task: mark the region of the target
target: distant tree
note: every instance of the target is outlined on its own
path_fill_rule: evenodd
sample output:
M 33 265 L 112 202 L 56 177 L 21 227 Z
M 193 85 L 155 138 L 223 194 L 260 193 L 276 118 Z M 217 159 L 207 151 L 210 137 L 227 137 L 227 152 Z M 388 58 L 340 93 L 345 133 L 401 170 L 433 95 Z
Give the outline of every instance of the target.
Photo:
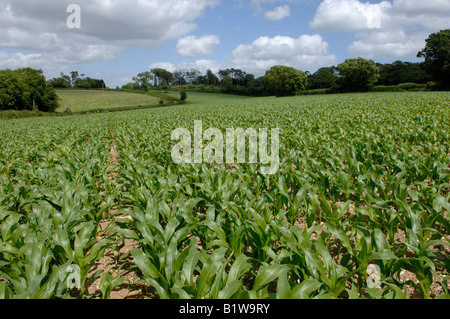
M 320 89 L 331 88 L 335 83 L 338 77 L 336 73 L 336 69 L 333 67 L 325 67 L 318 70 L 313 74 L 308 75 L 308 89 Z
M 199 76 L 201 76 L 201 72 L 199 70 L 195 69 L 191 69 L 185 73 L 185 77 L 188 83 L 193 84 L 198 84 L 197 81 Z
M 55 88 L 71 88 L 71 84 L 67 80 L 62 77 L 58 77 L 60 78 L 54 78 L 49 81 L 51 86 Z
M 426 71 L 423 63 L 414 63 L 408 62 L 396 61 L 391 64 L 380 65 L 380 76 L 378 82 L 379 85 L 397 85 L 403 83 L 426 83 L 431 80 Z
M 90 82 L 86 79 L 79 78 L 76 80 L 75 87 L 79 88 L 88 89 L 92 88 Z
M 49 81 L 51 86 L 55 88 L 72 88 L 71 79 L 68 75 L 66 75 L 62 72 L 61 71 L 61 76 L 57 78 L 54 78 Z
M 253 80 L 250 80 L 247 84 L 247 95 L 256 96 L 260 96 L 264 95 L 265 90 L 264 81 L 264 77 L 260 77 L 255 79 L 253 75 Z
M 217 86 L 219 84 L 219 80 L 217 76 L 209 69 L 208 69 L 206 73 L 207 83 L 209 85 Z
M 133 77 L 133 81 L 136 83 L 136 87 L 140 90 L 148 91 L 149 87 L 151 86 L 151 82 L 154 78 L 152 74 L 150 72 L 146 71 L 146 72 L 139 73 L 136 77 Z
M 246 81 L 247 73 L 244 71 L 239 69 L 231 68 L 230 69 L 220 70 L 219 71 L 219 75 L 222 80 L 226 77 L 229 77 L 232 81 L 234 86 L 235 85 L 246 86 Z
M 165 85 L 169 85 L 171 81 L 172 83 L 173 78 L 173 74 L 170 72 L 164 69 L 159 68 L 155 68 L 151 70 L 151 72 L 154 76 L 155 81 L 155 86 Z
M 284 96 L 288 96 L 295 95 L 298 91 L 305 90 L 307 85 L 307 77 L 305 73 L 292 67 L 278 65 L 273 67 L 267 71 L 264 77 L 264 84 L 266 88 L 270 94 L 274 94 L 279 97 Z
M 336 69 L 339 73 L 339 76 L 337 80 L 337 85 L 339 90 L 346 92 L 366 92 L 371 90 L 374 85 L 377 81 L 379 76 L 379 71 L 374 61 L 365 59 L 360 57 L 361 58 L 349 59 L 345 60 L 344 62 L 338 65 Z
M 187 97 L 187 93 L 186 90 L 182 90 L 180 93 L 180 101 L 182 102 L 186 101 Z
M 222 91 L 225 93 L 231 93 L 233 85 L 233 81 L 232 80 L 229 76 L 225 76 L 222 80 L 221 82 L 222 84 Z
M 79 76 L 79 72 L 77 71 L 72 71 L 71 73 L 70 71 L 71 83 L 74 88 L 76 85 L 77 80 Z
M 417 56 L 425 58 L 425 68 L 431 75 L 435 81 L 438 81 L 448 87 L 450 86 L 450 29 L 446 29 L 436 33 L 431 34 L 426 41 L 426 45 L 424 49 L 419 52 Z
M 185 72 L 180 70 L 179 71 L 175 71 L 173 74 L 173 82 L 171 82 L 175 85 L 185 85 L 187 83 L 185 77 Z
M 139 90 L 139 85 L 135 82 L 132 82 L 128 83 L 122 86 L 121 89 L 126 90 Z
M 208 85 L 208 77 L 205 75 L 200 75 L 199 77 L 198 75 L 196 82 L 198 85 L 202 85 L 204 87 L 206 85 Z

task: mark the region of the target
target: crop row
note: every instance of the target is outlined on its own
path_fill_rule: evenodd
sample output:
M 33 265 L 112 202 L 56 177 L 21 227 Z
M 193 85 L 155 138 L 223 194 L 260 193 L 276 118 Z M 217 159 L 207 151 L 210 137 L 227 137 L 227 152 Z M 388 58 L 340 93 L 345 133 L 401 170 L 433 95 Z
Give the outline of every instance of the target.
M 448 297 L 449 246 L 450 130 L 450 98 L 446 93 L 397 93 L 244 100 L 227 105 L 190 105 L 161 109 L 75 117 L 5 122 L 0 131 L 0 297 L 66 298 L 75 292 L 70 288 L 72 269 L 79 271 L 78 295 L 86 298 L 85 283 L 101 273 L 92 274 L 93 266 L 107 250 L 125 239 L 133 241 L 130 264 L 157 298 L 410 298 L 415 293 L 424 298 Z M 175 164 L 171 157 L 171 134 L 175 128 L 186 128 L 193 132 L 195 120 L 203 120 L 203 128 L 278 128 L 280 132 L 280 169 L 275 175 L 261 175 L 258 164 Z M 104 299 L 122 279 L 104 272 L 99 288 Z M 106 234 L 98 234 L 98 224 L 107 218 L 113 225 Z M 111 147 L 119 155 L 112 160 Z

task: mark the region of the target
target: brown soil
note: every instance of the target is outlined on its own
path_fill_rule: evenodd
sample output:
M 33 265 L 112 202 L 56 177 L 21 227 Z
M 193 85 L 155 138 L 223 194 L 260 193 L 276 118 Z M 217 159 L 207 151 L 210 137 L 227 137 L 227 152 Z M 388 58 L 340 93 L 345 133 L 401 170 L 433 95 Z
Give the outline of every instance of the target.
M 108 272 L 112 275 L 113 279 L 120 278 L 125 278 L 122 284 L 113 289 L 110 295 L 110 299 L 144 299 L 148 294 L 148 286 L 141 281 L 138 272 L 130 266 L 131 259 L 130 252 L 132 249 L 140 247 L 135 241 L 127 239 L 119 239 L 120 242 L 105 251 L 104 256 L 96 262 L 90 271 L 89 276 L 94 274 L 101 269 L 104 273 Z M 114 220 L 121 218 L 131 218 L 130 216 L 124 215 L 117 215 L 118 209 L 115 205 L 111 210 L 110 215 L 114 216 L 110 221 L 106 216 L 99 225 L 98 234 L 98 241 L 111 235 L 111 231 L 114 227 Z M 118 144 L 113 142 L 109 155 L 110 172 L 108 176 L 109 183 L 113 188 L 116 186 L 115 179 L 120 176 L 118 159 L 119 159 Z M 100 295 L 99 285 L 102 275 L 86 283 L 86 294 L 91 296 L 96 295 Z M 119 261 L 116 257 L 121 258 Z M 117 250 L 119 254 L 117 257 Z

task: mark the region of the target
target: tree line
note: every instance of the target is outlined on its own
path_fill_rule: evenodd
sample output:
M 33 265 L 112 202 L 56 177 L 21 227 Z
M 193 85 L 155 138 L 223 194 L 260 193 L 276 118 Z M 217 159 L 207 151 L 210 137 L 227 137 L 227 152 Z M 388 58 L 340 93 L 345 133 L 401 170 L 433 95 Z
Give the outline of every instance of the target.
M 154 68 L 149 71 L 143 72 L 132 78 L 133 82 L 123 85 L 121 89 L 128 90 L 137 90 L 146 91 L 154 89 L 158 89 L 166 90 L 172 87 L 190 87 L 202 90 L 211 90 L 218 92 L 247 95 L 262 95 L 264 92 L 263 77 L 255 78 L 254 74 L 249 74 L 242 70 L 233 68 L 223 70 L 219 70 L 217 74 L 213 73 L 209 68 L 204 75 L 198 69 L 182 70 L 178 70 L 172 73 L 164 69 L 158 68 Z
M 139 74 L 133 78 L 133 82 L 125 85 L 121 88 L 134 90 L 167 89 L 178 85 L 182 91 L 191 85 L 198 89 L 210 89 L 215 92 L 260 96 L 264 95 L 289 96 L 308 89 L 326 89 L 332 92 L 361 92 L 370 91 L 376 84 L 389 86 L 405 83 L 425 83 L 429 86 L 441 90 L 450 90 L 450 28 L 430 35 L 426 42 L 426 46 L 416 55 L 425 59 L 423 63 L 415 63 L 396 61 L 391 64 L 378 64 L 373 61 L 362 58 L 347 59 L 337 66 L 322 68 L 313 74 L 287 66 L 274 66 L 262 77 L 257 77 L 242 70 L 233 68 L 220 70 L 215 75 L 210 69 L 204 75 L 196 69 L 176 71 L 172 73 L 166 70 L 156 68 Z M 14 71 L 9 69 L 0 71 L 0 110 L 14 109 L 19 110 L 29 110 L 36 109 L 46 112 L 55 111 L 58 107 L 58 97 L 53 88 L 102 88 L 107 87 L 102 79 L 92 79 L 73 70 L 68 76 L 64 74 L 47 82 L 42 71 L 29 68 L 23 68 Z
M 91 89 L 98 89 L 107 88 L 103 79 L 96 79 L 88 77 L 87 78 L 85 74 L 81 74 L 77 71 L 72 71 L 69 76 L 62 72 L 60 77 L 54 78 L 49 81 L 49 85 L 55 88 L 70 88 Z
M 443 30 L 431 35 L 427 40 L 426 47 L 416 55 L 425 58 L 425 62 L 417 63 L 398 61 L 386 64 L 376 63 L 372 60 L 360 58 L 347 59 L 337 66 L 325 67 L 321 68 L 314 73 L 298 71 L 290 67 L 275 66 L 266 72 L 265 76 L 256 78 L 253 74 L 249 74 L 242 70 L 232 68 L 218 71 L 215 75 L 210 69 L 204 74 L 195 69 L 185 70 L 178 70 L 172 73 L 166 70 L 157 68 L 139 74 L 133 78 L 133 82 L 123 85 L 123 89 L 141 90 L 160 89 L 166 90 L 172 87 L 178 87 L 217 92 L 259 96 L 271 94 L 284 95 L 291 95 L 303 90 L 328 89 L 329 92 L 361 92 L 370 91 L 375 85 L 382 86 L 392 86 L 412 84 L 427 84 L 438 89 L 448 89 L 450 76 L 450 30 Z

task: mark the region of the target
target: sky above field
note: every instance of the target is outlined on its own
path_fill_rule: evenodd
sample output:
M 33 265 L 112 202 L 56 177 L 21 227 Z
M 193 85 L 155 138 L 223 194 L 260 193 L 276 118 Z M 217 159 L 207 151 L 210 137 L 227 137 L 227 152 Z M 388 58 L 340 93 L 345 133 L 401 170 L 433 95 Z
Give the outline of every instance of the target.
M 0 69 L 27 67 L 42 69 L 49 79 L 74 70 L 93 78 L 102 78 L 110 88 L 131 82 L 134 75 L 152 68 L 159 67 L 171 71 L 195 68 L 204 73 L 209 69 L 216 72 L 220 69 L 236 68 L 261 77 L 272 65 L 289 65 L 305 71 L 315 72 L 320 67 L 336 65 L 348 58 L 359 57 L 369 58 L 382 63 L 388 63 L 398 60 L 416 62 L 423 61 L 415 56 L 425 45 L 425 40 L 431 33 L 450 28 L 450 0 L 403 0 L 381 1 L 336 0 L 111 0 L 0 0 Z M 67 10 L 70 4 L 79 5 L 79 21 L 76 11 Z

